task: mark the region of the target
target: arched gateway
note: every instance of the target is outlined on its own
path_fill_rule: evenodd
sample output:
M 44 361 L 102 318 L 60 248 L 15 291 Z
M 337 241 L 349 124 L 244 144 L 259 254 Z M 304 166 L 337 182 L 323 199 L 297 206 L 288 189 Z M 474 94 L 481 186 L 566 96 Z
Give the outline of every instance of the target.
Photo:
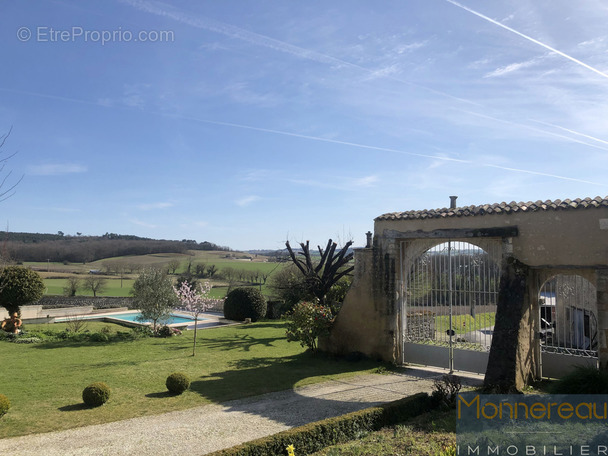
M 559 377 L 577 364 L 608 366 L 608 197 L 591 199 L 484 205 L 389 213 L 375 218 L 373 242 L 365 248 L 356 250 L 354 280 L 330 336 L 322 342 L 323 349 L 337 353 L 359 352 L 393 362 L 437 365 L 457 370 L 485 372 L 487 383 L 520 389 L 531 380 L 545 376 Z

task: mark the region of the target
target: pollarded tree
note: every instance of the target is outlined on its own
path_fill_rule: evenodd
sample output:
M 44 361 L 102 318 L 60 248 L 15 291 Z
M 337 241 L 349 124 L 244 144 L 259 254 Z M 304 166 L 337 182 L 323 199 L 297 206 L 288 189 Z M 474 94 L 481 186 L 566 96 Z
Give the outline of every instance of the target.
M 288 241 L 286 242 L 286 246 L 292 261 L 304 276 L 305 285 L 309 292 L 317 298 L 321 304 L 325 303 L 327 294 L 332 287 L 343 277 L 353 272 L 354 266 L 347 266 L 353 257 L 353 253 L 347 253 L 353 241 L 348 242 L 336 253 L 337 245 L 330 238 L 324 251 L 319 245 L 318 250 L 320 254 L 320 259 L 318 263 L 313 262 L 310 251 L 309 241 L 300 244 L 302 251 L 298 253 L 304 260 L 297 258 Z
M 136 307 L 141 311 L 142 318 L 153 322 L 153 330 L 156 330 L 158 321 L 168 317 L 173 306 L 177 304 L 178 299 L 174 291 L 172 281 L 164 270 L 153 268 L 149 268 L 143 270 L 139 276 L 134 282 L 132 291 Z
M 3 268 L 0 272 L 0 303 L 11 314 L 15 312 L 20 313 L 20 307 L 39 300 L 43 295 L 45 288 L 44 282 L 39 274 L 27 268 L 15 266 L 9 266 Z

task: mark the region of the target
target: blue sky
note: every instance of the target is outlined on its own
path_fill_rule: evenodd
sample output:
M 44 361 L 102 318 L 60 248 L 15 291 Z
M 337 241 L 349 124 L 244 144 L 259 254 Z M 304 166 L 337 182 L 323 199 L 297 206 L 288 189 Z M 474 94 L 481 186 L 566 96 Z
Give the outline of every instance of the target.
M 0 224 L 12 231 L 99 235 L 109 232 L 158 238 L 207 240 L 236 249 L 281 248 L 286 239 L 324 244 L 329 237 L 362 245 L 375 217 L 386 212 L 445 207 L 454 194 L 462 206 L 501 202 L 608 196 L 608 5 L 604 0 L 465 1 L 435 0 L 385 1 L 252 1 L 160 2 L 141 0 L 2 2 L 0 21 L 0 134 L 13 129 L 2 150 L 3 156 L 17 152 L 6 164 L 2 177 L 11 171 L 4 189 L 23 175 L 14 195 L 0 204 Z

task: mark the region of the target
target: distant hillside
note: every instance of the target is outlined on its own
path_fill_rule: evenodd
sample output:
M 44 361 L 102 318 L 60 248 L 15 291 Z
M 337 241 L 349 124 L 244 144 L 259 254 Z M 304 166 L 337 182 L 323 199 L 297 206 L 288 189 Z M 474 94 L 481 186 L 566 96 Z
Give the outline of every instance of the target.
M 102 236 L 72 236 L 61 233 L 56 234 L 24 233 L 0 232 L 1 256 L 17 262 L 27 261 L 78 262 L 85 263 L 111 257 L 131 255 L 142 255 L 158 253 L 184 253 L 188 250 L 218 250 L 231 251 L 229 247 L 223 247 L 207 241 L 199 243 L 193 240 L 158 240 L 129 235 L 123 235 L 112 233 L 107 233 Z

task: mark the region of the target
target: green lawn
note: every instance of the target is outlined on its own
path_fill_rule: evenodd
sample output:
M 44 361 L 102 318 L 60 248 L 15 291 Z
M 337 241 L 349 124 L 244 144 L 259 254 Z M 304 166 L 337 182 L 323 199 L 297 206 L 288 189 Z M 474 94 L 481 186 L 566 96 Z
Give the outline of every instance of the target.
M 452 320 L 452 327 L 456 334 L 463 334 L 493 326 L 495 323 L 495 312 L 488 312 L 486 313 L 477 313 L 474 318 L 467 314 L 465 315 L 453 315 Z M 444 333 L 444 330 L 449 328 L 449 316 L 444 315 L 435 317 L 436 330 Z
M 123 279 L 122 284 L 120 279 L 108 279 L 107 285 L 102 291 L 97 293 L 97 296 L 104 297 L 128 297 L 132 296 L 131 292 L 134 281 L 133 279 Z M 66 285 L 66 279 L 43 279 L 46 287 L 45 295 L 63 295 L 63 289 Z M 226 297 L 228 286 L 214 286 L 210 292 L 209 297 L 217 299 Z M 93 296 L 92 291 L 81 288 L 76 295 L 80 296 Z M 266 285 L 262 285 L 262 292 L 266 294 L 268 290 Z
M 0 377 L 0 392 L 10 399 L 12 407 L 0 421 L 0 438 L 64 429 L 189 408 L 212 402 L 217 402 L 291 388 L 372 370 L 378 363 L 366 361 L 352 363 L 306 352 L 296 343 L 286 342 L 284 323 L 272 321 L 198 331 L 197 356 L 191 357 L 193 331 L 186 331 L 184 335 L 167 339 L 152 338 L 126 342 L 102 343 L 52 342 L 27 345 L 0 341 L 1 362 Z M 91 409 L 84 407 L 81 396 L 83 388 L 95 381 L 105 381 L 112 390 L 110 401 L 102 407 Z M 194 380 L 190 390 L 179 396 L 168 396 L 164 383 L 167 376 L 174 371 L 184 371 Z M 64 324 L 28 325 L 27 330 L 45 329 L 63 330 Z M 90 323 L 88 329 L 94 332 L 103 327 L 125 331 L 123 327 L 102 323 Z
M 107 285 L 102 292 L 97 294 L 98 296 L 127 297 L 132 296 L 130 294 L 134 280 L 132 279 L 123 279 L 121 288 L 121 279 L 107 279 Z M 48 278 L 44 280 L 46 288 L 45 295 L 63 295 L 63 289 L 66 285 L 67 281 L 63 279 Z M 80 288 L 77 294 L 79 296 L 93 296 L 93 291 Z
M 67 277 L 76 275 L 82 281 L 87 275 L 89 270 L 96 269 L 105 271 L 105 264 L 112 264 L 121 263 L 138 265 L 139 267 L 168 265 L 170 261 L 176 260 L 180 261 L 180 266 L 175 272 L 179 274 L 186 271 L 188 262 L 191 262 L 192 270 L 199 264 L 204 263 L 207 267 L 213 264 L 217 267 L 218 271 L 229 267 L 235 270 L 258 271 L 267 275 L 271 275 L 285 267 L 288 263 L 276 263 L 260 261 L 266 257 L 253 257 L 254 261 L 232 258 L 225 258 L 228 252 L 210 251 L 190 251 L 191 255 L 187 254 L 155 254 L 134 256 L 114 257 L 85 264 L 79 263 L 69 263 L 25 262 L 24 266 L 33 268 L 41 274 L 46 286 L 45 295 L 63 295 L 63 290 L 67 282 Z M 126 274 L 122 281 L 118 276 L 107 276 L 107 287 L 97 294 L 98 296 L 119 297 L 128 297 L 138 273 Z M 225 297 L 227 289 L 227 281 L 212 279 L 199 279 L 203 281 L 209 280 L 214 286 L 210 297 L 217 298 Z M 77 295 L 82 296 L 93 296 L 92 291 L 85 290 L 81 285 Z M 266 295 L 270 294 L 267 285 L 262 285 L 262 292 Z M 238 256 L 238 252 L 233 253 Z

